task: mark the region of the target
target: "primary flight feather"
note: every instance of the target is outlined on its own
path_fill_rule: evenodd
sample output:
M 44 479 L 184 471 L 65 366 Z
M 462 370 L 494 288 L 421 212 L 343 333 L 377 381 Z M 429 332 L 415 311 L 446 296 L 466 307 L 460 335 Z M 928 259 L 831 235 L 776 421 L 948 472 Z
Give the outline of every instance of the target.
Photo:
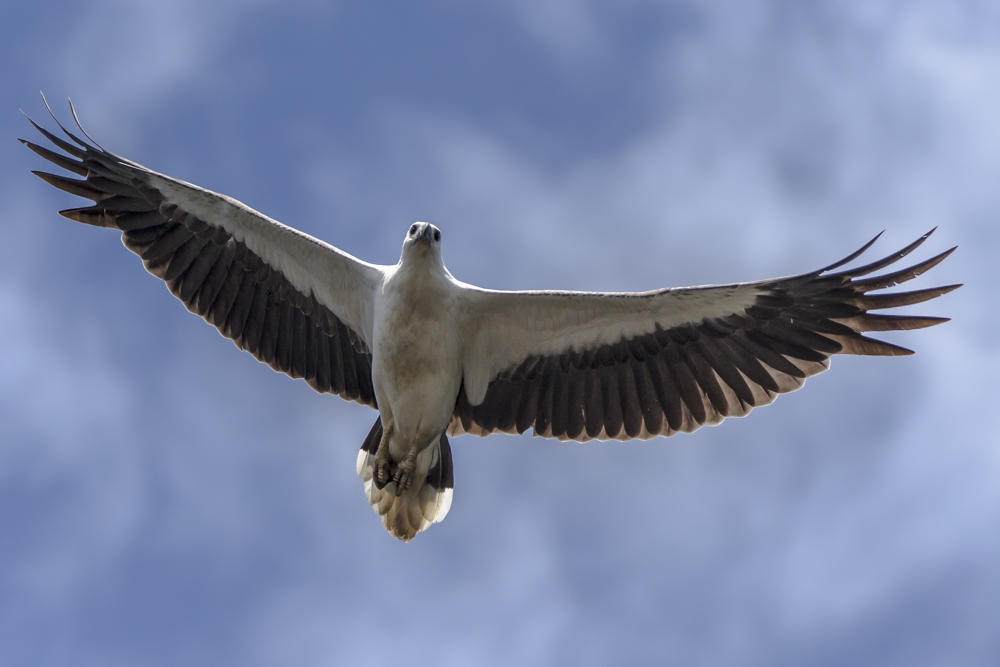
M 844 260 L 810 273 L 759 282 L 626 293 L 486 290 L 455 280 L 442 262 L 440 229 L 420 221 L 407 230 L 399 262 L 393 266 L 372 265 L 263 215 L 233 199 L 154 172 L 80 138 L 59 125 L 69 142 L 29 120 L 63 154 L 21 139 L 35 153 L 82 179 L 33 171 L 52 186 L 94 201 L 92 206 L 60 211 L 65 218 L 121 231 L 123 244 L 189 308 L 262 362 L 315 388 L 374 407 L 380 413 L 359 452 L 358 469 L 368 500 L 392 535 L 406 541 L 447 515 L 452 499 L 453 467 L 448 435 L 526 432 L 566 440 L 646 438 L 691 430 L 748 412 L 802 386 L 806 378 L 827 369 L 832 354 L 903 355 L 912 351 L 862 335 L 866 332 L 922 328 L 947 321 L 943 318 L 877 314 L 869 312 L 924 302 L 955 289 L 957 285 L 907 292 L 871 294 L 914 278 L 942 261 L 954 248 L 912 266 L 868 278 L 915 250 L 931 233 L 886 258 L 857 268 L 837 271 L 870 247 L 875 239 Z

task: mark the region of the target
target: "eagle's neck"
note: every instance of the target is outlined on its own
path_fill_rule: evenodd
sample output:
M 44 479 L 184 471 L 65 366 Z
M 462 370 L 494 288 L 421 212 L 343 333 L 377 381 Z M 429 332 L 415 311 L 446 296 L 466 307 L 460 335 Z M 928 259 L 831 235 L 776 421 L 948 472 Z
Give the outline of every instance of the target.
M 421 282 L 425 279 L 430 280 L 447 275 L 447 271 L 439 254 L 428 248 L 416 247 L 410 247 L 402 254 L 397 270 L 397 275 L 404 274 L 409 279 Z

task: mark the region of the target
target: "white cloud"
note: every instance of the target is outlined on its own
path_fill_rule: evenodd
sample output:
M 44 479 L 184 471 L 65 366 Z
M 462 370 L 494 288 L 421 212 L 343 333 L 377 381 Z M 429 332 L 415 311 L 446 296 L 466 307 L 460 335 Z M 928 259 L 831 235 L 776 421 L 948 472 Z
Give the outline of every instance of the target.
M 575 0 L 545 0 L 541 1 L 517 0 L 513 2 L 502 2 L 497 4 L 497 9 L 511 12 L 526 33 L 534 38 L 542 48 L 546 49 L 570 70 L 582 60 L 589 60 L 610 47 L 592 3 Z
M 0 449 L 0 483 L 21 490 L 25 511 L 29 507 L 45 508 L 46 520 L 23 536 L 26 541 L 3 549 L 4 578 L 8 593 L 20 600 L 19 613 L 29 616 L 41 609 L 62 608 L 90 579 L 102 575 L 128 542 L 144 507 L 140 488 L 140 453 L 130 449 L 132 401 L 127 383 L 108 364 L 108 346 L 86 322 L 76 322 L 70 339 L 54 337 L 50 331 L 65 331 L 72 323 L 40 311 L 22 290 L 8 283 L 0 283 L 0 421 L 3 425 L 3 445 Z

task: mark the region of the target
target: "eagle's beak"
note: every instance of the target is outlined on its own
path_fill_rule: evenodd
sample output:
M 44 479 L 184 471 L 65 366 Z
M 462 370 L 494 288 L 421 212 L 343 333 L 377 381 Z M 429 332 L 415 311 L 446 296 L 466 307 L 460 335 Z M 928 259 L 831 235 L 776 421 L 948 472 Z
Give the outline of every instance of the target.
M 433 230 L 431 226 L 427 224 L 424 228 L 417 240 L 421 240 L 425 241 L 430 245 L 432 244 L 433 236 Z

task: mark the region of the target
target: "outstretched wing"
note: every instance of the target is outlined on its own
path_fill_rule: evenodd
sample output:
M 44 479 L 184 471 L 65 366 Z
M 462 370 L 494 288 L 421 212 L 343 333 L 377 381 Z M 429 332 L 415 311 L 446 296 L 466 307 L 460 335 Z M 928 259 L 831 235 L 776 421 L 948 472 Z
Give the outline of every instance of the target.
M 38 171 L 32 172 L 58 189 L 93 200 L 93 206 L 60 211 L 64 218 L 121 231 L 124 245 L 142 258 L 146 270 L 166 282 L 171 292 L 238 346 L 275 369 L 297 378 L 305 378 L 314 389 L 375 406 L 371 377 L 372 296 L 382 279 L 382 271 L 314 238 L 275 221 L 230 198 L 163 175 L 119 157 L 79 138 L 60 125 L 72 144 L 29 121 L 65 155 L 21 139 L 34 152 L 83 180 Z
M 468 341 L 463 360 L 463 385 L 448 433 L 485 435 L 495 431 L 522 433 L 530 427 L 536 435 L 569 440 L 645 438 L 691 431 L 772 402 L 778 394 L 801 388 L 806 378 L 827 369 L 832 354 L 889 355 L 913 354 L 908 349 L 863 336 L 862 332 L 921 328 L 944 322 L 947 318 L 882 315 L 868 312 L 923 302 L 956 289 L 958 285 L 893 294 L 868 295 L 911 279 L 938 264 L 955 249 L 896 272 L 860 279 L 901 259 L 925 241 L 930 232 L 909 246 L 879 261 L 854 269 L 831 273 L 869 249 L 875 239 L 842 261 L 815 272 L 787 278 L 743 284 L 663 290 L 644 293 L 500 292 L 470 288 L 463 292 Z

